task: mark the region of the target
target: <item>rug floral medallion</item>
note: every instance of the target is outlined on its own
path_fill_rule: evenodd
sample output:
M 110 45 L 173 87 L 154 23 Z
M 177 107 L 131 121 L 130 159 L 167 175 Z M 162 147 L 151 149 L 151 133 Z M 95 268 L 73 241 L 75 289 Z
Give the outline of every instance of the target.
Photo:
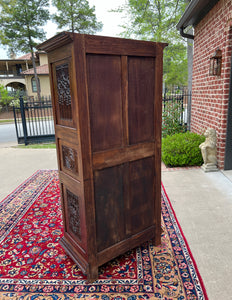
M 158 299 L 168 300 L 175 299 L 179 300 L 186 299 L 208 299 L 201 279 L 195 263 L 164 189 L 162 189 L 162 245 L 155 247 L 148 242 L 132 250 L 102 266 L 99 270 L 99 279 L 92 284 L 88 284 L 85 277 L 74 262 L 66 255 L 59 242 L 63 234 L 62 215 L 60 201 L 58 171 L 40 170 L 20 186 L 4 200 L 0 204 L 0 299 L 8 300 L 35 299 L 33 300 L 84 299 L 119 300 Z

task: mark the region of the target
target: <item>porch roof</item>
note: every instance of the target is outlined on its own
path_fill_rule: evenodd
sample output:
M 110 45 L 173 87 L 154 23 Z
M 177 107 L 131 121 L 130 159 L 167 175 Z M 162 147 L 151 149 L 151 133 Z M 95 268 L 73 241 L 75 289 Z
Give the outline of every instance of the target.
M 49 71 L 48 66 L 46 63 L 45 65 L 37 66 L 36 69 L 38 75 L 45 75 L 49 74 Z M 29 69 L 25 71 L 21 72 L 21 74 L 26 75 L 34 75 L 34 69 L 32 68 L 30 69 Z
M 184 29 L 190 25 L 195 26 L 202 20 L 205 16 L 215 5 L 219 0 L 192 0 L 187 7 L 184 13 L 179 21 L 177 25 L 177 29 Z

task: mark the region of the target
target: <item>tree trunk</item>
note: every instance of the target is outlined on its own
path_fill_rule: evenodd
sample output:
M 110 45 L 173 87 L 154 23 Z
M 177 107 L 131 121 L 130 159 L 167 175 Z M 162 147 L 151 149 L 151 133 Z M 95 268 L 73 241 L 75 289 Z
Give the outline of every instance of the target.
M 37 93 L 38 101 L 41 101 L 40 88 L 39 80 L 38 77 L 36 67 L 34 53 L 33 48 L 31 48 L 32 61 L 34 72 L 35 82 L 36 80 Z

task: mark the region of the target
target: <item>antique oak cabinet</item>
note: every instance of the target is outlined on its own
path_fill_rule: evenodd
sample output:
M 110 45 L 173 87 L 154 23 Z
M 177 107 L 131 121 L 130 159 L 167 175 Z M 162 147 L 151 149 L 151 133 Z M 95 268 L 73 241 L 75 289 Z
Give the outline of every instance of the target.
M 60 243 L 65 250 L 88 277 L 90 281 L 97 279 L 99 266 L 150 239 L 156 244 L 160 244 L 161 232 L 161 116 L 162 65 L 164 44 L 151 42 L 85 35 L 63 32 L 41 44 L 38 48 L 48 53 L 55 126 L 64 229 L 64 235 Z

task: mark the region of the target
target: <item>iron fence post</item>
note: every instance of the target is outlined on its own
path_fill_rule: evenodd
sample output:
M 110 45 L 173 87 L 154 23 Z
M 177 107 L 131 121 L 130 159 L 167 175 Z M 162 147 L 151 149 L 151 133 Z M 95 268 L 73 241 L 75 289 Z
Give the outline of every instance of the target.
M 188 98 L 187 109 L 187 130 L 190 131 L 191 129 L 191 106 L 192 94 L 191 89 L 188 94 Z
M 13 104 L 13 109 L 14 119 L 16 131 L 16 133 L 18 144 L 19 142 L 19 136 L 17 123 L 16 110 L 14 105 Z
M 24 104 L 23 97 L 21 96 L 19 97 L 20 103 L 20 107 L 22 122 L 23 130 L 24 138 L 24 142 L 26 146 L 28 144 L 27 139 L 28 134 L 27 131 L 26 119 L 25 114 Z
M 183 119 L 184 109 L 184 94 L 182 91 L 182 94 L 180 98 L 181 100 L 181 124 L 183 127 L 184 124 L 183 123 L 184 117 Z

